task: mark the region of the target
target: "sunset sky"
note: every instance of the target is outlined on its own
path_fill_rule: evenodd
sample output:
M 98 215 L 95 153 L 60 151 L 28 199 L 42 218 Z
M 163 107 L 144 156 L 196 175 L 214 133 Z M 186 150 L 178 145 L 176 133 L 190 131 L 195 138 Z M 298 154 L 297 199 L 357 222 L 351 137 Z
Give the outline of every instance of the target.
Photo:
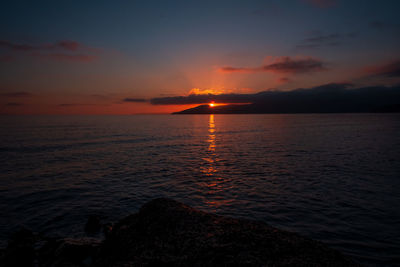
M 392 86 L 400 83 L 400 1 L 318 0 L 306 0 L 176 1 L 2 1 L 0 12 L 0 114 L 114 114 L 167 113 L 198 105 L 157 104 L 151 99 L 209 93 L 214 94 L 250 94 L 271 90 L 291 90 L 299 88 L 308 88 L 331 83 L 341 83 L 352 84 L 357 87 L 376 85 Z

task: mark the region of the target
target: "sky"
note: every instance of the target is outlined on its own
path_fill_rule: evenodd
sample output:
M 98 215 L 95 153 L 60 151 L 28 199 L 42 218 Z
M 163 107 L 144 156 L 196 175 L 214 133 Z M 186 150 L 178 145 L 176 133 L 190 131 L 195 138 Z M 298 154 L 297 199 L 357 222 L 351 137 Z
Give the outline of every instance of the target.
M 400 1 L 342 0 L 298 0 L 158 1 L 11 1 L 3 1 L 0 13 L 0 114 L 123 114 L 168 113 L 195 106 L 200 103 L 183 104 L 154 101 L 162 98 L 183 97 L 205 94 L 254 94 L 266 91 L 288 91 L 300 88 L 311 88 L 326 84 L 351 84 L 356 87 L 377 86 L 394 86 L 400 84 L 400 30 Z

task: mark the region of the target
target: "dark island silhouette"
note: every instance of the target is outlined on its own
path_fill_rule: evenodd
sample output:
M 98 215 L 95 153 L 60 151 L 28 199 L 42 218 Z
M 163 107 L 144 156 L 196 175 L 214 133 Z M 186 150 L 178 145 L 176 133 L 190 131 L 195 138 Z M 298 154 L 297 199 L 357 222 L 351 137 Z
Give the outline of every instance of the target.
M 236 103 L 225 105 L 217 105 L 213 107 L 203 104 L 193 108 L 173 113 L 174 114 L 257 114 L 270 113 L 274 114 L 283 113 L 350 113 L 373 112 L 400 112 L 400 86 L 388 87 L 381 86 L 350 89 L 348 84 L 329 84 L 308 89 L 299 89 L 291 91 L 268 91 L 255 94 L 236 94 L 214 95 L 180 97 L 159 99 L 155 100 L 164 103 L 174 103 L 195 104 L 197 100 L 207 103 L 214 101 L 218 103 Z

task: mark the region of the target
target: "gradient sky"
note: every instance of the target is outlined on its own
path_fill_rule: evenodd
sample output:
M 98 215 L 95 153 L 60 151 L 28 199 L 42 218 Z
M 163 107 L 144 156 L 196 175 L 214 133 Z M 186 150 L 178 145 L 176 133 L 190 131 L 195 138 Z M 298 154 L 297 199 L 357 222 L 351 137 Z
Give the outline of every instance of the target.
M 166 113 L 192 107 L 184 105 L 152 105 L 148 100 L 155 98 L 206 93 L 253 93 L 269 90 L 292 90 L 298 88 L 307 88 L 329 83 L 352 83 L 358 86 L 381 85 L 389 86 L 400 83 L 400 1 L 321 0 L 203 1 L 150 1 L 2 1 L 0 12 L 0 114 L 113 114 Z

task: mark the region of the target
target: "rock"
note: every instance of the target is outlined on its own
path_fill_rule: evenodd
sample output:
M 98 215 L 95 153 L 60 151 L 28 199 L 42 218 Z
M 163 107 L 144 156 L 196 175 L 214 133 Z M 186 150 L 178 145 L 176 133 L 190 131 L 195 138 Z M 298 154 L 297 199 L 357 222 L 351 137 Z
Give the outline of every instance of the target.
M 0 262 L 2 266 L 34 266 L 35 259 L 35 255 L 34 244 L 36 240 L 36 236 L 29 229 L 23 228 L 12 234 L 8 242 L 7 248 L 3 252 L 2 259 Z
M 70 238 L 66 238 L 62 239 L 49 239 L 46 243 L 38 252 L 38 261 L 41 266 L 91 266 L 94 258 L 96 257 L 100 243 L 97 239 L 89 238 L 74 239 Z
M 95 257 L 97 257 L 98 249 L 101 243 L 98 239 L 90 238 L 73 239 L 71 238 L 49 238 L 33 234 L 31 231 L 25 229 L 21 229 L 10 237 L 7 248 L 0 253 L 0 266 L 10 267 L 29 266 L 50 266 L 54 267 L 63 266 L 91 266 Z
M 219 216 L 199 211 L 183 204 L 170 199 L 160 198 L 145 204 L 138 213 L 127 217 L 115 224 L 110 234 L 101 247 L 99 255 L 94 264 L 99 266 L 239 266 L 360 266 L 351 259 L 319 242 L 308 239 L 295 234 L 277 229 L 260 222 Z
M 351 259 L 319 242 L 302 237 L 294 233 L 280 230 L 261 222 L 220 216 L 200 211 L 170 199 L 160 198 L 149 202 L 142 207 L 138 213 L 129 216 L 112 225 L 104 224 L 106 239 L 102 242 L 94 238 L 50 238 L 34 234 L 24 228 L 12 235 L 5 250 L 0 250 L 0 266 L 42 266 L 46 267 L 71 266 L 360 266 Z M 99 220 L 93 220 L 93 226 L 100 225 Z
M 100 217 L 96 215 L 90 215 L 85 225 L 84 230 L 88 235 L 93 235 L 100 232 L 100 231 L 102 227 Z
M 106 239 L 107 238 L 108 238 L 112 231 L 112 229 L 113 225 L 111 223 L 107 223 L 103 225 L 103 233 Z

